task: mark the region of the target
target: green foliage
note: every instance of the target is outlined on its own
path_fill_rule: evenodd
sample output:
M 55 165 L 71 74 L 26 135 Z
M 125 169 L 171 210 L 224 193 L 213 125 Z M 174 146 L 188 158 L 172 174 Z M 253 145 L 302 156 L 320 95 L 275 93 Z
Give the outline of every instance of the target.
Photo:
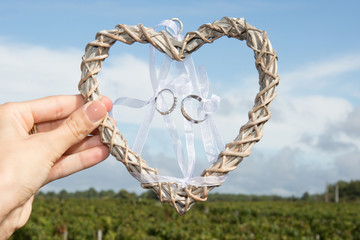
M 340 203 L 324 203 L 324 194 L 311 195 L 306 192 L 301 198 L 291 197 L 245 195 L 239 194 L 210 194 L 207 202 L 198 203 L 184 216 L 179 216 L 171 206 L 159 202 L 154 191 L 147 191 L 138 196 L 125 190 L 121 190 L 117 193 L 111 190 L 97 192 L 93 187 L 88 190 L 71 193 L 63 190 L 58 193 L 52 192 L 45 193 L 41 192 L 37 195 L 33 204 L 33 212 L 29 221 L 24 227 L 16 231 L 11 239 L 63 239 L 64 233 L 68 233 L 68 239 L 96 239 L 97 231 L 101 229 L 104 240 L 111 239 L 207 239 L 360 239 L 360 181 L 353 181 L 349 183 L 342 181 L 338 182 L 340 194 Z M 334 195 L 334 185 L 329 186 L 329 197 Z
M 214 194 L 209 194 L 208 201 L 283 201 L 289 201 L 298 200 L 294 197 L 283 197 L 275 195 L 254 195 L 234 194 L 226 194 L 212 193 Z
M 360 239 L 360 203 L 322 203 L 299 201 L 295 202 L 287 201 L 252 202 L 228 201 L 218 201 L 198 203 L 184 216 L 180 216 L 167 204 L 162 204 L 157 201 L 143 198 L 135 200 L 119 198 L 89 198 L 70 198 L 64 199 L 39 196 L 35 199 L 33 206 L 33 212 L 29 221 L 24 227 L 16 231 L 12 239 L 63 239 L 64 232 L 68 231 L 68 239 L 96 239 L 97 230 L 102 230 L 104 239 L 177 239 L 181 240 L 192 239 Z
M 158 199 L 158 197 L 154 191 L 150 190 L 147 191 L 143 193 L 139 196 L 141 200 L 142 199 Z

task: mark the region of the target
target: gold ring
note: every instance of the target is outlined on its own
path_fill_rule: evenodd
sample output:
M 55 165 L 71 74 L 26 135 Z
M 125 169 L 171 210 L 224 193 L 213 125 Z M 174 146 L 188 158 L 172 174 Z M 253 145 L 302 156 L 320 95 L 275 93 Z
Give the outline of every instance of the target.
M 29 135 L 36 134 L 38 131 L 36 124 L 35 123 L 29 132 Z

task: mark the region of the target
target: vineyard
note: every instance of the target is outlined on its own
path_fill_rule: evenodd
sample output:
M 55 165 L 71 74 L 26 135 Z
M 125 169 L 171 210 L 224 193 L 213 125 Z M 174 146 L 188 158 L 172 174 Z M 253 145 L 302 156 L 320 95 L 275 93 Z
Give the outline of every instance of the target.
M 126 199 L 118 198 L 63 198 L 38 196 L 35 200 L 33 206 L 33 212 L 29 221 L 23 228 L 17 230 L 11 239 L 64 239 L 65 231 L 68 239 L 97 239 L 97 231 L 102 230 L 102 239 L 177 239 L 181 240 L 192 239 L 237 239 L 360 239 L 360 202 L 327 203 L 299 201 L 218 201 L 198 203 L 184 216 L 179 216 L 169 205 L 160 203 L 154 199 L 131 198 Z

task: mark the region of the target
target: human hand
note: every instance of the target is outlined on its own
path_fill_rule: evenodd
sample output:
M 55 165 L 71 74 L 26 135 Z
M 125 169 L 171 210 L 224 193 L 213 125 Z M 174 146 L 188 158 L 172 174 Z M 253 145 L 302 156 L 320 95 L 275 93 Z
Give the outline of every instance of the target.
M 109 153 L 108 147 L 101 143 L 99 134 L 95 130 L 103 120 L 106 114 L 112 107 L 111 100 L 103 96 L 100 101 L 86 103 L 80 94 L 75 96 L 55 96 L 19 103 L 7 103 L 0 106 L 0 210 L 0 239 L 6 239 L 18 228 L 23 226 L 29 218 L 31 212 L 32 204 L 35 195 L 42 186 L 52 181 L 69 175 L 92 166 L 102 161 L 108 157 Z M 39 132 L 29 136 L 30 130 L 35 123 Z M 94 133 L 93 137 L 88 135 Z

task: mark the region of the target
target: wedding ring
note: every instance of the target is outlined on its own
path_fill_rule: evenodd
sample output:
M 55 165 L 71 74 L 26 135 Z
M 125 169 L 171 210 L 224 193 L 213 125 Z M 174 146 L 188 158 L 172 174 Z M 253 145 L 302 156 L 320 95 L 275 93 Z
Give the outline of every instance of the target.
M 36 124 L 35 123 L 29 132 L 29 135 L 36 134 L 38 131 Z
M 202 122 L 206 120 L 207 116 L 207 114 L 204 115 L 204 119 L 199 119 L 201 120 L 195 119 L 194 119 L 187 114 L 185 110 L 184 103 L 185 100 L 193 98 L 193 99 L 198 100 L 201 104 L 203 100 L 201 97 L 196 95 L 189 95 L 183 99 L 181 103 L 181 111 L 183 116 L 189 121 L 195 124 L 201 123 Z
M 157 95 L 154 100 L 155 102 L 155 108 L 161 115 L 165 115 L 169 114 L 175 109 L 177 101 L 177 99 L 174 94 L 170 89 L 164 88 L 166 89 L 162 89 Z M 157 104 L 157 100 L 161 93 L 163 93 L 164 92 L 170 92 L 173 98 L 173 102 L 171 108 L 166 111 L 163 111 L 158 108 Z

